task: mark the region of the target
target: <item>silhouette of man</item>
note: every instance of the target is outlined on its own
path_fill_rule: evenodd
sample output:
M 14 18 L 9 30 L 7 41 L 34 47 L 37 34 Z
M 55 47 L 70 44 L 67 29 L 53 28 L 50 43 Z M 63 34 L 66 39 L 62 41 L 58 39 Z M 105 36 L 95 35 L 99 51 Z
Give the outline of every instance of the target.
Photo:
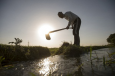
M 75 14 L 70 11 L 66 12 L 64 15 L 62 12 L 58 12 L 58 16 L 61 18 L 64 18 L 69 21 L 67 27 L 65 28 L 69 29 L 70 25 L 72 26 L 74 38 L 74 45 L 80 46 L 80 41 L 79 32 L 81 24 L 81 19 Z

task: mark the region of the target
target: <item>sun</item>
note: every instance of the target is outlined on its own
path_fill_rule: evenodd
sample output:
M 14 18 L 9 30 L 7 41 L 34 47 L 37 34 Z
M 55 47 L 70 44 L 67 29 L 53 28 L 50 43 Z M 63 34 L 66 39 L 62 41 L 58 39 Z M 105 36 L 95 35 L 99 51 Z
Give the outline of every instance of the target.
M 53 29 L 53 27 L 49 24 L 42 24 L 40 28 L 39 26 L 38 33 L 39 37 L 44 40 L 46 40 L 45 35 L 46 34 L 48 34 L 50 30 L 51 32 Z M 53 36 L 53 34 L 50 35 Z

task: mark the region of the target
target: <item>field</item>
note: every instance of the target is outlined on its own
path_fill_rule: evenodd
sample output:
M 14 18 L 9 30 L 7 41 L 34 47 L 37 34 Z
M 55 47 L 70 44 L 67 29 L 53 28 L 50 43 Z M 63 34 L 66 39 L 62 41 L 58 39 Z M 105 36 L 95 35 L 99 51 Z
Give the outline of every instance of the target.
M 50 52 L 48 48 L 47 47 L 37 46 L 28 46 L 30 47 L 26 46 L 20 46 L 6 45 L 0 44 L 0 63 L 3 65 L 11 63 L 15 61 L 23 61 L 32 60 L 39 59 L 50 56 Z
M 39 69 L 39 71 L 38 71 L 36 75 L 35 71 L 34 73 L 31 69 L 29 70 L 33 72 L 26 71 L 31 75 L 29 76 L 37 76 L 37 74 L 39 75 L 39 73 L 38 72 L 41 70 L 39 68 L 36 67 L 41 67 L 41 69 L 42 69 L 44 65 L 46 66 L 46 67 L 51 65 L 52 66 L 57 65 L 59 63 L 61 67 L 64 67 L 64 65 L 68 65 L 68 63 L 70 67 L 73 67 L 73 68 L 70 69 L 74 69 L 73 65 L 69 64 L 68 62 L 70 62 L 70 63 L 76 61 L 76 57 L 77 59 L 77 63 L 74 64 L 74 66 L 79 63 L 80 63 L 77 67 L 78 71 L 76 70 L 77 71 L 73 73 L 71 72 L 65 75 L 68 76 L 73 76 L 74 74 L 77 75 L 82 76 L 82 73 L 85 73 L 80 71 L 83 71 L 80 69 L 84 66 L 82 65 L 86 66 L 85 64 L 87 63 L 88 64 L 90 63 L 90 65 L 87 65 L 87 66 L 91 66 L 90 70 L 88 71 L 92 70 L 92 74 L 93 73 L 95 66 L 93 66 L 98 64 L 96 64 L 99 60 L 102 66 L 103 64 L 102 69 L 104 67 L 105 69 L 109 67 L 108 66 L 114 67 L 115 62 L 114 55 L 115 57 L 115 52 L 111 53 L 104 51 L 100 51 L 97 49 L 106 48 L 112 48 L 115 46 L 107 46 L 109 45 L 101 46 L 83 46 L 79 47 L 71 44 L 67 42 L 65 42 L 58 48 L 50 48 L 39 46 L 20 46 L 6 45 L 0 44 L 0 65 L 1 71 L 5 72 L 5 71 L 1 69 L 3 68 L 1 67 L 6 68 L 10 69 L 6 71 L 13 71 L 14 71 L 13 68 L 17 69 L 18 68 L 16 67 L 21 68 L 22 66 L 19 66 L 23 64 L 23 67 L 23 68 L 21 69 L 26 68 L 28 64 L 29 65 L 30 65 L 30 63 L 35 62 L 37 62 L 33 64 L 35 65 L 29 66 L 28 66 L 28 68 L 33 68 L 34 66 L 34 70 L 35 70 Z M 56 57 L 60 57 L 59 58 L 56 59 L 59 60 L 59 62 L 58 63 L 54 62 L 52 64 L 50 60 L 48 63 L 48 58 L 53 58 L 54 61 L 56 58 Z M 108 56 L 105 56 L 99 57 L 99 54 L 103 53 L 106 52 Z M 49 72 L 48 76 L 52 76 L 53 74 L 51 72 L 52 68 L 51 66 Z M 41 62 L 37 60 L 42 60 L 42 64 L 38 66 L 38 63 L 40 64 Z M 84 61 L 81 63 L 80 64 L 82 58 L 82 60 L 84 59 L 89 61 Z M 60 58 L 61 56 L 64 56 L 64 59 L 62 58 Z M 59 67 L 58 66 L 59 71 L 61 71 Z M 114 72 L 114 69 L 112 69 L 112 72 Z M 2 73 L 0 74 L 6 74 L 4 73 L 0 72 Z M 8 74 L 14 74 L 12 73 L 14 72 L 10 73 Z M 72 57 L 73 61 L 71 61 L 71 60 Z M 69 61 L 66 60 L 69 59 L 70 59 Z M 79 60 L 80 58 L 80 62 L 78 62 Z M 84 69 L 88 69 L 86 68 L 84 67 Z M 43 69 L 44 71 L 46 68 Z M 18 71 L 15 70 L 17 73 Z M 63 61 L 61 61 L 62 59 L 63 59 Z M 15 63 L 17 64 L 15 65 L 14 65 Z M 17 65 L 18 63 L 18 66 L 15 66 Z M 43 61 L 42 59 L 43 57 Z M 35 66 L 36 64 L 37 66 Z M 100 66 L 99 64 L 98 66 Z M 21 75 L 20 73 L 19 75 Z M 48 57 L 49 56 L 51 57 Z M 85 56 L 87 57 L 84 57 Z M 29 64 L 28 62 L 29 61 Z
M 30 47 L 26 46 L 20 46 L 8 45 L 0 44 L 0 66 L 6 65 L 16 61 L 23 61 L 34 60 L 39 59 L 50 56 L 51 55 L 64 55 L 68 57 L 79 57 L 81 54 L 91 52 L 93 50 L 104 48 L 106 48 L 111 47 L 106 45 L 104 46 L 84 46 L 78 47 L 67 42 L 63 42 L 61 46 L 58 48 L 50 48 L 39 46 L 28 46 Z
M 107 45 L 97 46 L 83 46 L 79 47 L 71 44 L 67 42 L 63 42 L 61 46 L 58 48 L 49 48 L 51 55 L 61 55 L 59 54 L 64 55 L 71 57 L 79 57 L 81 54 L 89 52 L 92 50 L 95 50 L 103 48 L 107 48 L 111 47 Z

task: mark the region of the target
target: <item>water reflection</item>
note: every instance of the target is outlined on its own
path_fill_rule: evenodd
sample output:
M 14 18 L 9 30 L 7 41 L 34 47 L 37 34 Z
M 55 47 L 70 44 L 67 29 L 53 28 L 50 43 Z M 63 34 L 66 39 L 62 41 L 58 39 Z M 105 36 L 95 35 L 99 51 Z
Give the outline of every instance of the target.
M 39 70 L 40 74 L 48 74 L 50 69 L 49 68 L 50 63 L 49 59 L 44 59 L 42 63 L 42 65 L 40 63 L 40 66 L 43 66 L 43 67 L 40 71 Z
M 107 76 L 111 69 L 110 68 L 106 66 L 106 68 L 107 68 L 109 69 L 105 69 L 105 67 L 103 65 L 103 56 L 105 56 L 107 60 L 108 57 L 106 52 L 107 50 L 106 48 L 106 51 L 103 49 L 98 51 L 93 51 L 92 54 L 92 56 L 90 60 L 90 56 L 89 54 L 91 53 L 85 54 L 84 53 L 81 57 L 75 58 L 66 58 L 63 56 L 58 56 L 58 55 L 51 57 L 49 57 L 43 60 L 42 59 L 40 63 L 39 61 L 39 66 L 41 67 L 39 71 L 39 73 L 45 76 L 48 76 L 50 74 L 53 76 L 68 76 L 66 75 L 75 76 L 85 76 L 83 75 L 87 76 L 92 75 L 90 76 L 95 75 L 99 75 L 103 73 L 103 75 Z M 113 71 L 115 70 L 113 69 L 112 69 Z
M 90 53 L 84 54 L 80 57 L 78 58 L 67 58 L 63 56 L 59 55 L 51 56 L 47 58 L 40 60 L 36 61 L 38 60 L 31 62 L 33 61 L 22 62 L 16 63 L 18 64 L 13 65 L 14 67 L 9 69 L 5 69 L 7 68 L 5 67 L 1 69 L 0 70 L 0 76 L 13 76 L 11 75 L 16 76 L 115 76 L 115 64 L 113 64 L 106 66 L 108 65 L 103 66 L 103 56 L 104 56 L 106 61 L 107 60 L 109 59 L 108 53 L 112 52 L 112 50 L 105 48 L 107 49 L 96 50 L 96 52 L 94 51 L 92 51 L 92 56 L 90 61 Z M 111 57 L 115 59 L 115 56 Z
M 56 70 L 56 65 L 48 58 L 45 59 L 40 61 L 40 63 L 38 64 L 41 68 L 42 67 L 39 71 L 39 73 L 45 76 L 46 76 L 50 74 Z
M 53 57 L 49 57 L 45 59 L 40 61 L 38 65 L 42 68 L 39 69 L 39 73 L 42 75 L 47 76 L 51 74 L 51 75 L 56 76 L 54 75 L 59 76 L 72 75 L 76 75 L 83 76 L 82 72 L 83 68 L 82 69 L 83 64 L 82 63 L 81 58 L 64 58 L 64 56 L 57 56 L 59 55 Z

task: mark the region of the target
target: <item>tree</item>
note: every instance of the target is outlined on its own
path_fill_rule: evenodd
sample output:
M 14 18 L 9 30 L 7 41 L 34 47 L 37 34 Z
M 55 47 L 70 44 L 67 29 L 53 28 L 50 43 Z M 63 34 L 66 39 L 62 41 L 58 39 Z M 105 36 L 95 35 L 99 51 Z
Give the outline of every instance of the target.
M 15 42 L 9 42 L 9 44 L 15 44 L 17 46 L 19 43 L 19 46 L 22 41 L 22 39 L 17 38 L 13 38 L 15 39 Z
M 115 45 L 115 32 L 114 34 L 109 34 L 111 35 L 107 38 L 107 42 Z

